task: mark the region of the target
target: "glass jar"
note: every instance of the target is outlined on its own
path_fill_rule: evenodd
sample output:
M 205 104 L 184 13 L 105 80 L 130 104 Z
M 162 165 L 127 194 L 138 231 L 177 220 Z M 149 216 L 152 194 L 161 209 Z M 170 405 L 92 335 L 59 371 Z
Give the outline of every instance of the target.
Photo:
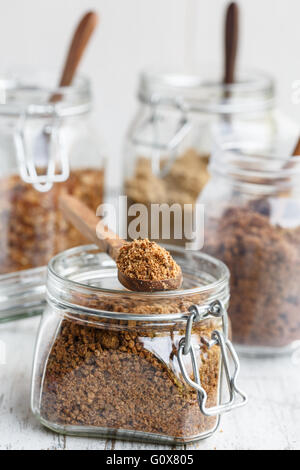
M 104 175 L 104 159 L 89 123 L 92 99 L 89 81 L 83 78 L 77 78 L 71 87 L 57 88 L 53 86 L 57 79 L 56 75 L 47 74 L 34 76 L 23 72 L 9 74 L 9 78 L 0 80 L 0 156 L 1 160 L 0 177 L 0 322 L 12 318 L 18 309 L 19 314 L 31 314 L 41 307 L 37 297 L 41 298 L 45 275 L 41 267 L 46 266 L 52 256 L 68 248 L 82 244 L 84 240 L 78 231 L 65 221 L 59 209 L 59 197 L 61 193 L 68 192 L 79 198 L 95 211 L 103 199 Z
M 273 154 L 250 154 L 243 151 L 242 143 L 231 141 L 219 146 L 211 160 L 210 171 L 212 176 L 199 201 L 205 205 L 206 222 L 204 251 L 214 255 L 227 264 L 231 273 L 231 303 L 229 312 L 233 327 L 233 338 L 240 351 L 254 355 L 270 355 L 287 353 L 300 345 L 300 294 L 299 290 L 300 280 L 300 157 L 291 157 L 292 146 L 279 146 L 280 152 L 274 148 Z
M 228 133 L 238 133 L 245 140 L 250 133 L 254 138 L 253 140 L 260 151 L 266 150 L 277 131 L 278 120 L 274 102 L 274 85 L 272 79 L 261 73 L 250 71 L 240 73 L 235 84 L 225 86 L 220 81 L 221 74 L 213 73 L 204 67 L 205 73 L 184 73 L 147 70 L 141 74 L 139 90 L 139 110 L 129 129 L 125 144 L 124 192 L 128 199 L 128 209 L 135 204 L 176 204 L 193 206 L 209 178 L 207 167 L 213 144 L 213 133 L 216 126 L 220 135 L 225 139 Z M 127 209 L 127 226 L 133 221 Z M 280 117 L 286 127 L 293 125 L 284 118 Z M 170 241 L 164 238 L 160 229 L 160 241 Z M 172 220 L 173 234 L 176 221 Z M 178 243 L 174 235 L 171 242 Z M 147 225 L 151 228 L 151 216 Z M 280 129 L 284 125 L 280 121 Z
M 36 347 L 32 386 L 32 411 L 40 422 L 50 429 L 64 434 L 105 437 L 168 443 L 184 443 L 210 436 L 218 427 L 220 414 L 245 403 L 247 398 L 238 388 L 236 381 L 239 368 L 238 360 L 229 340 L 226 307 L 229 299 L 228 270 L 221 262 L 203 254 L 187 252 L 179 248 L 171 249 L 171 254 L 181 266 L 184 274 L 183 290 L 160 293 L 139 293 L 126 291 L 118 282 L 116 264 L 92 245 L 73 249 L 59 255 L 49 263 L 47 285 L 48 305 L 43 315 Z M 220 402 L 222 371 L 228 379 L 229 397 L 225 404 Z

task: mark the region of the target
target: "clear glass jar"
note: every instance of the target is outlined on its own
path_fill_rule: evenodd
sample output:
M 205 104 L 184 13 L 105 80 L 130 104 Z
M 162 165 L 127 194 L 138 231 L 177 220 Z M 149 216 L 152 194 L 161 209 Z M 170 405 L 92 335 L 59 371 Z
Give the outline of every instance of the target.
M 10 318 L 17 310 L 24 314 L 32 314 L 31 309 L 38 305 L 30 297 L 35 287 L 37 296 L 43 289 L 44 274 L 38 275 L 30 270 L 46 266 L 52 256 L 68 248 L 82 244 L 84 240 L 77 230 L 65 221 L 59 209 L 59 195 L 63 192 L 68 192 L 79 198 L 95 210 L 103 200 L 104 176 L 104 159 L 90 125 L 91 93 L 89 81 L 83 78 L 78 78 L 71 87 L 59 88 L 52 86 L 57 80 L 56 75 L 46 74 L 36 76 L 25 72 L 9 74 L 9 78 L 0 80 L 0 156 L 1 160 L 0 177 L 0 322 Z
M 217 126 L 220 135 L 225 139 L 230 132 L 238 133 L 245 141 L 250 133 L 257 148 L 262 151 L 268 148 L 277 132 L 278 114 L 275 109 L 274 96 L 274 85 L 272 79 L 261 73 L 250 71 L 240 73 L 235 84 L 225 86 L 220 81 L 221 74 L 213 73 L 207 68 L 203 68 L 204 73 L 184 73 L 147 70 L 141 74 L 139 90 L 139 110 L 131 125 L 126 138 L 124 166 L 124 192 L 128 199 L 128 208 L 136 203 L 147 204 L 194 204 L 209 178 L 207 167 L 213 144 L 213 135 Z M 288 127 L 292 124 L 281 116 L 279 126 Z M 127 225 L 133 220 L 128 216 Z M 160 241 L 168 242 L 161 236 Z
M 155 442 L 184 443 L 210 436 L 218 427 L 220 414 L 245 403 L 247 398 L 238 388 L 236 381 L 239 368 L 238 360 L 229 340 L 226 308 L 229 297 L 229 274 L 225 265 L 217 260 L 196 252 L 188 253 L 179 248 L 171 249 L 171 253 L 184 270 L 183 290 L 151 294 L 125 291 L 118 282 L 116 264 L 92 245 L 73 249 L 59 255 L 49 263 L 47 285 L 48 305 L 43 315 L 36 347 L 32 385 L 32 410 L 38 420 L 48 428 L 64 434 L 120 438 Z M 220 403 L 222 371 L 228 378 L 229 398 L 226 403 Z
M 204 251 L 216 256 L 228 265 L 231 273 L 231 300 L 229 312 L 233 328 L 233 338 L 240 351 L 253 355 L 273 355 L 287 353 L 300 345 L 300 294 L 299 290 L 300 280 L 300 157 L 291 157 L 292 145 L 278 146 L 279 153 L 274 146 L 272 154 L 263 155 L 244 153 L 242 143 L 231 141 L 218 147 L 211 161 L 210 170 L 212 176 L 199 201 L 205 205 L 206 218 Z

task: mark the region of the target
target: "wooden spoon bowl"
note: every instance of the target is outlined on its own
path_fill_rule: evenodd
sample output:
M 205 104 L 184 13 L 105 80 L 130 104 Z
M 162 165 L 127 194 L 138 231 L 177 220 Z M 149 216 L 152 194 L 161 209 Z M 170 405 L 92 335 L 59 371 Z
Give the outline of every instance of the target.
M 60 196 L 60 207 L 66 219 L 76 227 L 82 235 L 97 245 L 100 249 L 106 253 L 117 262 L 119 255 L 120 249 L 128 243 L 119 237 L 105 226 L 93 212 L 84 204 L 76 198 L 67 194 Z M 181 269 L 175 278 L 159 280 L 142 280 L 126 276 L 122 271 L 118 270 L 118 278 L 120 283 L 128 290 L 142 292 L 151 292 L 175 290 L 181 287 L 183 280 Z
M 157 280 L 144 280 L 136 279 L 126 276 L 122 271 L 118 270 L 118 279 L 121 284 L 128 289 L 132 291 L 143 292 L 151 292 L 166 291 L 175 290 L 181 287 L 183 280 L 183 278 L 181 270 L 175 278 L 168 279 L 156 281 Z

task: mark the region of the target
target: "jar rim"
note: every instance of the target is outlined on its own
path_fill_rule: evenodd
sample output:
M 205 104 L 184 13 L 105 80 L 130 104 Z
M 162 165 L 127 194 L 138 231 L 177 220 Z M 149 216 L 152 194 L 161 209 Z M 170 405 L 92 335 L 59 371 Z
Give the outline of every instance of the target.
M 86 113 L 90 111 L 92 98 L 91 89 L 91 84 L 89 78 L 81 75 L 76 76 L 73 82 L 70 86 L 61 86 L 55 85 L 59 73 L 54 70 L 45 70 L 38 72 L 29 68 L 24 69 L 21 67 L 8 71 L 0 76 L 0 115 L 12 116 L 25 115 L 39 117 L 50 116 L 54 115 L 63 117 Z M 54 96 L 61 96 L 60 100 L 51 104 L 50 99 Z
M 213 174 L 228 178 L 229 177 L 240 184 L 256 187 L 260 187 L 262 191 L 269 192 L 275 189 L 287 189 L 291 187 L 300 190 L 300 155 L 292 156 L 292 152 L 276 152 L 276 149 L 262 152 L 252 152 L 243 150 L 241 142 L 224 142 L 221 144 L 216 144 L 209 166 L 209 171 Z
M 140 74 L 138 97 L 144 103 L 150 104 L 158 102 L 181 101 L 188 110 L 216 114 L 228 114 L 260 111 L 271 109 L 274 105 L 275 86 L 274 81 L 270 75 L 257 69 L 242 69 L 238 72 L 235 84 L 224 84 L 221 79 L 221 74 L 212 69 L 210 65 L 203 65 L 201 71 L 197 70 L 164 68 L 152 67 L 144 69 Z
M 193 255 L 204 262 L 210 263 L 218 269 L 219 274 L 218 279 L 206 285 L 188 289 L 155 293 L 148 293 L 127 291 L 116 289 L 103 288 L 89 285 L 68 278 L 58 271 L 57 266 L 61 263 L 66 268 L 66 274 L 69 272 L 66 263 L 67 259 L 78 256 L 78 259 L 96 252 L 104 256 L 109 259 L 105 253 L 101 253 L 99 249 L 96 245 L 87 245 L 70 249 L 55 256 L 50 262 L 48 266 L 47 291 L 51 298 L 55 300 L 56 294 L 62 293 L 62 287 L 72 290 L 75 292 L 95 294 L 100 293 L 111 296 L 115 298 L 125 296 L 129 299 L 134 298 L 140 300 L 150 300 L 155 302 L 178 297 L 182 298 L 196 294 L 208 294 L 215 291 L 219 293 L 228 287 L 230 275 L 229 270 L 223 262 L 213 257 L 202 252 L 193 252 Z M 187 317 L 182 313 L 160 314 L 156 315 L 152 314 L 132 314 L 99 310 L 84 306 L 82 309 L 86 312 L 90 312 L 94 315 L 97 314 L 108 318 L 140 320 L 150 319 L 154 321 L 164 319 L 175 319 Z M 164 245 L 164 247 L 170 251 L 174 256 L 174 251 L 182 255 L 185 251 L 182 247 Z M 59 302 L 70 307 L 73 305 L 68 301 L 69 295 L 68 299 L 60 297 Z M 113 260 L 109 261 L 114 265 Z M 227 297 L 224 302 L 228 301 Z M 77 303 L 75 308 L 78 308 Z

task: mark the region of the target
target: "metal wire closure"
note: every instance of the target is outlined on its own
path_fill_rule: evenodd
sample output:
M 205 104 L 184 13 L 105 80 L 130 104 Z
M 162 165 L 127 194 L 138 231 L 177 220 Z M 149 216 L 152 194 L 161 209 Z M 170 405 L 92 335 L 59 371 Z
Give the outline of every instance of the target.
M 215 416 L 245 405 L 248 400 L 246 394 L 239 389 L 237 385 L 237 380 L 240 368 L 239 360 L 231 342 L 228 340 L 228 316 L 225 308 L 219 300 L 211 304 L 205 313 L 200 313 L 197 306 L 192 306 L 189 310 L 191 314 L 188 319 L 187 324 L 185 337 L 180 342 L 178 352 L 178 361 L 183 377 L 189 386 L 193 388 L 197 391 L 198 401 L 201 412 L 206 416 Z M 202 338 L 202 343 L 206 345 L 209 349 L 215 345 L 219 345 L 221 350 L 222 363 L 226 377 L 229 393 L 229 399 L 226 403 L 210 408 L 206 408 L 207 398 L 207 394 L 201 384 L 200 376 L 194 347 L 191 338 L 193 324 L 202 320 L 208 316 L 212 316 L 222 318 L 224 334 L 217 330 L 212 332 L 211 338 Z M 183 356 L 186 356 L 190 354 L 195 381 L 191 380 L 184 365 Z M 227 353 L 229 352 L 234 369 L 231 373 L 230 368 L 230 360 Z M 239 396 L 241 400 L 237 400 Z
M 68 156 L 63 143 L 60 130 L 61 118 L 54 112 L 53 120 L 51 125 L 45 127 L 35 139 L 34 143 L 31 148 L 27 148 L 26 143 L 25 130 L 28 118 L 28 116 L 25 112 L 20 118 L 14 138 L 20 175 L 24 182 L 34 185 L 35 189 L 41 192 L 46 192 L 50 190 L 54 183 L 67 181 L 70 173 Z M 44 174 L 38 174 L 37 168 L 45 169 Z
M 155 151 L 174 153 L 176 149 L 189 132 L 191 128 L 191 124 L 188 119 L 187 110 L 183 103 L 178 99 L 163 99 L 158 96 L 153 96 L 148 103 L 152 108 L 151 116 L 145 119 L 135 130 L 130 133 L 129 137 L 133 144 L 137 146 L 149 147 Z M 159 142 L 158 134 L 158 126 L 162 118 L 158 112 L 159 106 L 164 106 L 162 105 L 170 106 L 180 111 L 180 118 L 174 135 L 166 142 Z M 149 133 L 154 137 L 149 140 L 141 137 L 142 133 L 147 134 L 147 128 L 151 129 Z M 168 173 L 169 168 L 172 164 L 172 160 L 176 158 L 176 153 L 171 158 L 168 167 L 163 169 L 163 173 Z

